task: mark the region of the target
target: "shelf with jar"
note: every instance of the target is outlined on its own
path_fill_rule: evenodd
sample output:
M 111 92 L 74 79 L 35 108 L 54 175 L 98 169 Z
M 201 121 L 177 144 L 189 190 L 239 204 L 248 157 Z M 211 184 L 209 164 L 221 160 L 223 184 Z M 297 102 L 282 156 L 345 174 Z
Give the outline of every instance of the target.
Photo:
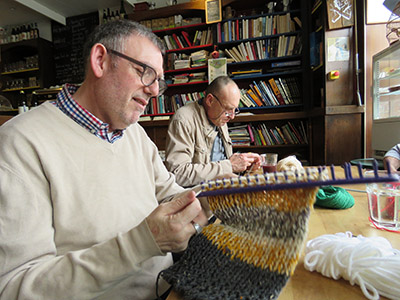
M 15 109 L 18 105 L 20 91 L 24 91 L 27 99 L 27 104 L 30 105 L 32 94 L 34 90 L 51 86 L 54 80 L 54 68 L 52 50 L 52 43 L 41 38 L 26 40 L 0 45 L 2 60 L 0 66 L 1 71 L 0 76 L 1 94 L 9 100 Z

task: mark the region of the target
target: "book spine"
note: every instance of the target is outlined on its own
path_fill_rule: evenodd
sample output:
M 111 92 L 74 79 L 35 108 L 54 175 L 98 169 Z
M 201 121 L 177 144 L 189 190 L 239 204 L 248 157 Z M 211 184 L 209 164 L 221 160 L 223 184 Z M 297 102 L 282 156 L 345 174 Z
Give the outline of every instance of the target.
M 280 105 L 285 105 L 284 99 L 283 98 L 276 84 L 274 79 L 272 78 L 271 77 L 268 81 L 270 85 L 272 90 L 276 97 Z

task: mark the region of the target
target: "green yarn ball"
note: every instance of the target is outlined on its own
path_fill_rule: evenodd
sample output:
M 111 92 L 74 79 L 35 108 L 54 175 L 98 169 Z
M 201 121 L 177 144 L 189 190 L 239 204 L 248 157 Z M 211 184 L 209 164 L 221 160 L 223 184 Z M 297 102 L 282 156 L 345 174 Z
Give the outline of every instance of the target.
M 353 207 L 355 203 L 353 196 L 347 192 L 344 188 L 331 186 L 324 186 L 319 189 L 316 197 L 317 199 L 315 205 L 320 207 L 338 209 L 345 209 Z

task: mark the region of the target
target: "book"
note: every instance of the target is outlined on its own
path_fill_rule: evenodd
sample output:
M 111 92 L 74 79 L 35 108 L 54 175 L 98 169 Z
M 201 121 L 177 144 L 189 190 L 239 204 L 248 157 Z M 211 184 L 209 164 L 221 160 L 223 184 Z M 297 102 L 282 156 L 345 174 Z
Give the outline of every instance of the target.
M 276 81 L 275 79 L 275 83 L 279 91 L 283 98 L 286 105 L 289 105 L 290 103 L 290 101 L 289 101 L 287 96 L 283 89 L 283 88 L 280 83 L 279 78 Z
M 181 33 L 188 46 L 186 47 L 192 47 L 192 42 L 191 44 L 190 38 L 188 33 L 184 31 L 181 32 Z
M 264 92 L 268 97 L 268 98 L 270 101 L 271 105 L 275 106 L 279 105 L 279 103 L 274 94 L 270 89 L 269 85 L 264 81 L 260 81 L 260 86 L 264 91 Z
M 249 133 L 251 143 L 254 143 L 254 137 L 253 132 L 250 125 L 251 124 L 247 124 L 247 129 Z
M 242 43 L 238 45 L 240 52 L 242 56 L 243 57 L 245 58 L 244 61 L 249 61 L 250 59 L 246 49 L 244 45 L 244 43 Z
M 169 115 L 165 115 L 163 116 L 155 116 L 153 117 L 153 121 L 162 120 L 169 120 L 170 118 L 170 116 Z
M 257 83 L 254 80 L 253 83 L 260 93 L 263 100 L 266 106 L 272 106 L 272 104 L 270 100 L 268 95 L 265 92 L 261 85 L 261 82 Z
M 237 57 L 236 54 L 232 53 L 234 52 L 228 49 L 226 49 L 224 50 L 227 55 L 232 58 L 235 62 L 239 62 L 241 61 L 240 58 Z
M 246 42 L 245 44 L 245 48 L 249 58 L 247 59 L 250 60 L 255 60 L 254 55 L 253 57 L 253 53 L 251 49 L 250 42 Z
M 269 84 L 280 105 L 285 105 L 285 102 L 282 95 L 281 94 L 278 88 L 274 79 L 275 78 L 270 78 L 268 81 Z
M 301 65 L 301 61 L 299 60 L 291 60 L 293 61 L 289 61 L 273 62 L 271 64 L 271 68 L 279 68 L 286 67 L 299 66 Z
M 174 32 L 172 35 L 172 36 L 178 46 L 178 48 L 184 48 L 180 41 L 179 41 L 177 36 Z
M 242 56 L 241 52 L 235 47 L 234 47 L 231 49 L 233 53 L 235 53 L 238 58 L 240 58 L 240 61 L 244 61 L 246 60 L 244 56 Z
M 261 101 L 253 91 L 254 90 L 251 89 L 247 90 L 247 93 L 257 105 L 257 106 L 261 106 L 259 107 L 263 106 L 263 103 Z
M 140 116 L 139 118 L 139 122 L 146 121 L 151 121 L 152 120 L 151 116 Z

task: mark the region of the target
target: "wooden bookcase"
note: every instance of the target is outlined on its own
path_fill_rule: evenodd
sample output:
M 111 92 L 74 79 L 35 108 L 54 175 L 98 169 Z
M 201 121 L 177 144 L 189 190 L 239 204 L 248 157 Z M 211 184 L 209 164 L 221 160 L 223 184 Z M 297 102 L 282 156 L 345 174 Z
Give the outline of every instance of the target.
M 362 157 L 362 122 L 364 110 L 363 106 L 358 106 L 356 100 L 353 57 L 355 52 L 350 50 L 350 60 L 336 65 L 328 61 L 326 55 L 328 38 L 336 36 L 347 36 L 352 44 L 354 31 L 353 27 L 336 30 L 328 30 L 326 0 L 316 4 L 308 0 L 293 1 L 287 11 L 277 7 L 269 13 L 266 2 L 257 0 L 239 1 L 231 1 L 222 1 L 223 11 L 229 6 L 237 14 L 216 24 L 206 25 L 212 27 L 214 45 L 221 51 L 229 50 L 243 43 L 256 44 L 258 40 L 267 45 L 267 41 L 277 40 L 282 36 L 296 36 L 301 45 L 301 49 L 291 53 L 281 53 L 239 62 L 228 62 L 228 72 L 242 90 L 247 91 L 253 85 L 268 81 L 272 78 L 277 79 L 296 78 L 299 96 L 296 102 L 276 105 L 267 102 L 251 107 L 241 105 L 241 113 L 228 126 L 251 125 L 255 127 L 264 126 L 269 129 L 281 128 L 287 124 L 302 124 L 306 140 L 300 143 L 280 141 L 272 145 L 262 145 L 253 142 L 248 145 L 238 144 L 234 146 L 234 151 L 277 152 L 281 158 L 294 153 L 304 163 L 315 164 L 339 164 L 357 157 Z M 242 32 L 227 40 L 220 38 L 225 23 L 238 24 L 255 19 L 279 16 L 284 16 L 290 13 L 290 20 L 295 24 L 290 30 L 282 32 L 268 32 L 255 36 L 244 36 Z M 180 14 L 184 17 L 200 17 L 204 19 L 204 1 L 192 1 L 187 3 L 154 10 L 141 14 L 129 16 L 130 18 L 139 21 L 155 18 L 161 18 Z M 161 151 L 165 149 L 165 139 L 169 120 L 140 122 Z M 166 96 L 172 96 L 176 93 L 200 92 L 205 90 L 207 82 L 202 83 L 170 85 Z M 327 75 L 330 70 L 340 68 L 341 77 L 335 81 L 328 80 Z M 183 28 L 175 28 L 155 31 L 160 36 L 174 32 L 180 32 Z M 198 70 L 183 69 L 166 71 L 166 76 L 182 72 L 197 72 Z M 260 72 L 234 76 L 239 72 L 256 69 Z M 194 51 L 190 48 L 177 51 Z M 317 49 L 318 57 L 314 56 Z

